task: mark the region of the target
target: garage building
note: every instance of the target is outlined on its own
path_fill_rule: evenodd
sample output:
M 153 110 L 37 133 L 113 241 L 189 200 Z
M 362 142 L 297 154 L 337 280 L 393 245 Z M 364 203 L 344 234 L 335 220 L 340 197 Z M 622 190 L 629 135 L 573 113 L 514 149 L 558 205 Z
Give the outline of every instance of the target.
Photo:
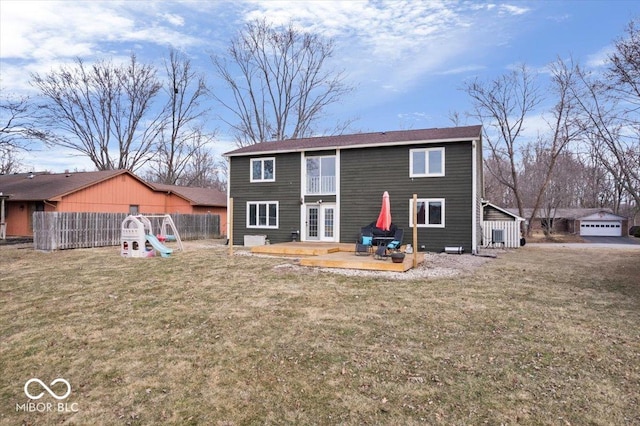
M 628 236 L 628 222 L 627 218 L 605 211 L 600 211 L 600 212 L 579 218 L 579 231 L 581 236 Z

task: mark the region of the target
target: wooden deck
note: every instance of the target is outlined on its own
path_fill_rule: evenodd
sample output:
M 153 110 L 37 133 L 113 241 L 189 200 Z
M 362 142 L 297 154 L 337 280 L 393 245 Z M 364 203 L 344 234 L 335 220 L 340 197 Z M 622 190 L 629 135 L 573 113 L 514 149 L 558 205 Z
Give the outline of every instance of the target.
M 251 248 L 251 253 L 291 256 L 300 256 L 300 265 L 304 266 L 382 271 L 404 272 L 412 268 L 413 264 L 413 254 L 407 254 L 404 259 L 403 263 L 393 263 L 390 258 L 383 260 L 375 259 L 373 255 L 365 256 L 359 256 L 355 254 L 355 244 L 337 243 L 287 242 L 283 243 L 259 246 L 255 246 Z

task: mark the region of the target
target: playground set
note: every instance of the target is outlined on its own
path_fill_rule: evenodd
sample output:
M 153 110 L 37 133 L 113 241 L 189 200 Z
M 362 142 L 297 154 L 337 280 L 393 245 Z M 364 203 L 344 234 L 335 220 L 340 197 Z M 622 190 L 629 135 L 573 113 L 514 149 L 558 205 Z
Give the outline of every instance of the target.
M 122 223 L 121 234 L 121 255 L 124 257 L 154 257 L 157 251 L 162 257 L 168 257 L 173 253 L 173 249 L 167 247 L 162 243 L 169 242 L 176 242 L 179 250 L 183 251 L 183 245 L 174 223 L 170 215 L 128 215 Z M 152 224 L 149 218 L 162 218 L 162 222 L 160 228 L 160 233 L 156 235 L 153 232 Z

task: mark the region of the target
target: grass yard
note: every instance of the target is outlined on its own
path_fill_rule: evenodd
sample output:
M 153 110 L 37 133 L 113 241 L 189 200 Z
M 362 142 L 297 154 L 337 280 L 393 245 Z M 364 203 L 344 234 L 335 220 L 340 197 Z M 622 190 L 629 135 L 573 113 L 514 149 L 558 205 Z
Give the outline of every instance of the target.
M 188 244 L 189 251 L 167 258 L 121 259 L 117 248 L 77 250 L 50 253 L 5 249 L 0 252 L 0 424 L 121 424 L 125 425 L 178 424 L 236 425 L 253 424 L 549 424 L 572 425 L 601 424 L 640 424 L 640 251 L 524 247 L 504 254 L 474 270 L 452 278 L 409 280 L 349 276 L 291 266 L 296 260 L 236 255 L 230 258 L 225 247 L 198 248 Z M 46 392 L 38 401 L 42 412 L 26 410 L 25 382 L 36 377 L 48 385 L 56 378 L 68 379 L 72 389 L 61 410 L 44 411 L 45 405 L 59 402 Z M 50 387 L 60 396 L 67 387 L 59 383 Z M 45 391 L 36 383 L 28 387 L 32 395 Z

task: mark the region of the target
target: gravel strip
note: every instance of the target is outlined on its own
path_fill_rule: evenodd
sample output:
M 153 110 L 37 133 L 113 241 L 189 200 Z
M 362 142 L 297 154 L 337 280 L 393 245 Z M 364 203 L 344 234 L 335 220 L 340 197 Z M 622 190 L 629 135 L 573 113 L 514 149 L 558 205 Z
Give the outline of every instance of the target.
M 424 279 L 444 277 L 451 277 L 470 272 L 486 263 L 496 257 L 495 254 L 478 256 L 466 254 L 425 253 L 423 262 L 419 264 L 417 268 L 413 268 L 405 272 L 374 271 L 353 269 L 310 267 L 301 266 L 296 263 L 300 260 L 296 258 L 288 258 L 291 262 L 278 265 L 273 268 L 281 271 L 306 273 L 315 271 L 328 272 L 348 276 L 376 277 L 391 280 L 407 280 Z M 247 251 L 237 251 L 236 255 L 273 258 L 273 255 L 254 254 Z

